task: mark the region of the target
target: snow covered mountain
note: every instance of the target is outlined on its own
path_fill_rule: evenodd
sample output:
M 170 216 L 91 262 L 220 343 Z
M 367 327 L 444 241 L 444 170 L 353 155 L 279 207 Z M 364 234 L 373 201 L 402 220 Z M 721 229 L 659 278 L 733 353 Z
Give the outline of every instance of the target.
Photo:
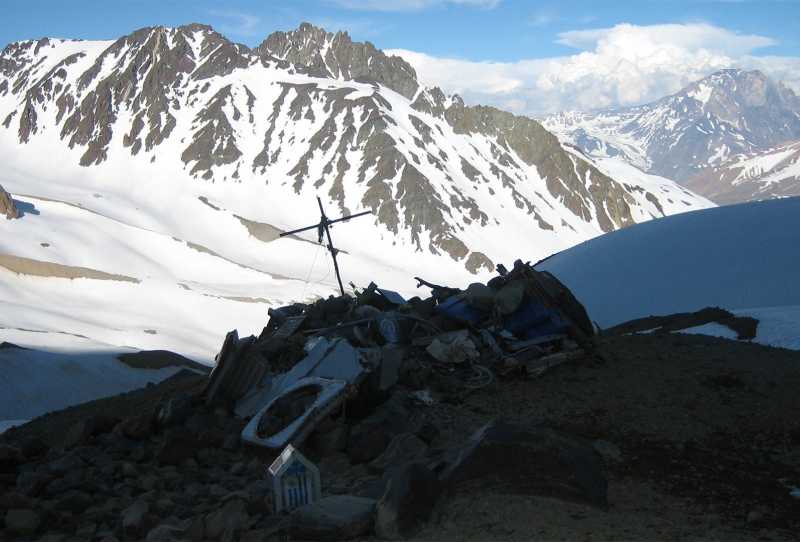
M 702 171 L 687 182 L 686 186 L 692 190 L 702 193 L 720 204 L 800 195 L 800 140 L 763 151 L 737 155 L 718 165 L 710 167 Z
M 235 44 L 205 25 L 145 28 L 114 41 L 100 42 L 47 39 L 9 44 L 0 57 L 0 182 L 14 197 L 22 218 L 0 222 L 0 304 L 5 305 L 0 327 L 75 334 L 109 345 L 174 348 L 198 359 L 210 359 L 225 331 L 235 326 L 245 333 L 258 332 L 268 306 L 332 292 L 333 278 L 312 236 L 277 239 L 278 232 L 319 221 L 314 195 L 320 195 L 331 214 L 371 210 L 373 215 L 335 229 L 345 278 L 363 286 L 372 280 L 412 293 L 414 274 L 450 284 L 464 284 L 517 257 L 534 260 L 600 234 L 656 217 L 712 206 L 710 202 L 665 179 L 610 168 L 565 145 L 534 120 L 487 107 L 467 107 L 458 96 L 447 96 L 436 88 L 421 88 L 412 67 L 399 58 L 387 56 L 373 46 L 305 24 L 293 31 L 274 33 L 255 49 Z
M 800 98 L 784 85 L 772 81 L 761 72 L 730 69 L 720 71 L 692 84 L 675 94 L 642 106 L 591 113 L 566 112 L 551 116 L 542 121 L 545 127 L 559 134 L 562 139 L 577 145 L 592 156 L 617 157 L 647 172 L 676 180 L 709 197 L 729 193 L 714 201 L 727 202 L 751 199 L 746 190 L 732 190 L 729 160 L 738 163 L 743 155 L 749 156 L 772 149 L 777 145 L 800 138 Z

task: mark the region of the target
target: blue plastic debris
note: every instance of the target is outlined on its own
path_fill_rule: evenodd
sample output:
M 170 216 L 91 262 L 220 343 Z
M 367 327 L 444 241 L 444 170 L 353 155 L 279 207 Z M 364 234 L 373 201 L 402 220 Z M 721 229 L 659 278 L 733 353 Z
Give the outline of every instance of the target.
M 437 310 L 442 313 L 455 320 L 472 324 L 476 324 L 485 319 L 487 314 L 474 307 L 469 305 L 466 299 L 459 296 L 452 296 L 437 306 Z
M 539 303 L 529 300 L 521 305 L 516 311 L 507 317 L 504 328 L 520 339 L 532 339 L 540 336 L 564 333 L 569 329 L 569 325 L 561 316 L 557 310 L 548 308 Z

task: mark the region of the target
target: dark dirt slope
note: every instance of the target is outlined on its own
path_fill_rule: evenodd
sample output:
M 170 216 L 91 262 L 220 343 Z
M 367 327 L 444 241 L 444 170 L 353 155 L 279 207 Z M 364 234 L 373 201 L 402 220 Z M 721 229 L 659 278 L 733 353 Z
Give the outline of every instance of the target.
M 516 421 L 544 420 L 557 427 L 589 437 L 613 442 L 621 451 L 621 461 L 610 463 L 608 512 L 544 498 L 533 499 L 481 494 L 479 489 L 445 502 L 439 523 L 431 524 L 421 538 L 429 540 L 481 539 L 513 540 L 550 539 L 710 540 L 795 539 L 800 528 L 800 500 L 792 498 L 786 485 L 800 486 L 800 401 L 796 400 L 800 382 L 800 352 L 702 336 L 671 334 L 602 338 L 600 351 L 608 362 L 563 366 L 534 381 L 518 382 L 470 397 L 463 405 L 448 408 L 454 420 L 453 435 L 461 433 L 460 423 L 470 427 L 499 414 Z M 463 408 L 472 414 L 469 418 L 455 413 Z
M 559 366 L 535 380 L 506 379 L 465 397 L 443 395 L 435 405 L 421 408 L 421 414 L 442 430 L 432 444 L 440 448 L 466 439 L 476 428 L 497 417 L 527 425 L 539 421 L 591 439 L 602 439 L 609 470 L 609 506 L 607 510 L 548 498 L 504 494 L 503 489 L 486 490 L 479 484 L 459 488 L 456 493 L 440 500 L 433 518 L 415 540 L 794 540 L 800 530 L 800 500 L 792 498 L 787 485 L 800 486 L 800 352 L 701 336 L 663 334 L 599 338 L 600 352 L 605 361 L 587 360 Z M 129 460 L 140 477 L 153 474 L 164 479 L 146 492 L 135 484 L 104 504 L 110 511 L 97 512 L 97 516 L 117 518 L 137 497 L 173 505 L 168 511 L 153 506 L 150 511 L 163 519 L 170 515 L 189 518 L 218 509 L 222 492 L 253 491 L 262 464 L 270 459 L 250 449 L 224 448 L 217 444 L 208 450 L 199 450 L 192 468 L 159 466 L 146 454 L 132 454 Z M 51 414 L 10 432 L 6 438 L 18 442 L 24 437 L 38 436 L 52 443 L 81 415 L 113 412 L 121 418 L 151 410 L 161 396 L 202 387 L 203 379 L 195 375 L 188 378 L 174 378 L 158 386 Z M 350 467 L 322 462 L 323 492 L 352 492 L 366 473 L 363 465 Z M 252 532 L 242 533 L 242 539 L 258 534 L 265 541 L 270 522 L 254 504 Z M 53 512 L 53 529 L 78 532 L 85 521 Z

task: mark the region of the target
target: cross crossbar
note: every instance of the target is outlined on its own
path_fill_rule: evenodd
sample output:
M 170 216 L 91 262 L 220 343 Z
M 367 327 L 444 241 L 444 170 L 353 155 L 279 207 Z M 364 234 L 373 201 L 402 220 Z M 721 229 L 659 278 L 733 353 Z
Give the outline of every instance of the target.
M 338 250 L 334 248 L 329 228 L 332 224 L 345 221 L 372 213 L 371 211 L 366 211 L 334 219 L 330 219 L 326 216 L 321 199 L 318 195 L 317 199 L 321 215 L 320 223 L 282 233 L 278 237 L 283 237 L 311 230 L 316 229 L 318 233 L 318 242 L 323 243 L 323 234 L 327 239 L 327 248 L 331 254 L 337 279 L 341 294 L 344 295 L 344 291 L 337 259 L 337 254 Z

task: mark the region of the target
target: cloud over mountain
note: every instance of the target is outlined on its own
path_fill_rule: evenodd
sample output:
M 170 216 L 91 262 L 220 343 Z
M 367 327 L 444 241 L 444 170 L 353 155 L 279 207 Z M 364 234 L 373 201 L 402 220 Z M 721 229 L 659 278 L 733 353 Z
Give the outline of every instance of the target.
M 677 91 L 688 84 L 720 69 L 731 67 L 758 68 L 800 90 L 800 58 L 776 56 L 752 56 L 755 51 L 776 44 L 774 40 L 765 36 L 737 33 L 724 28 L 704 23 L 643 25 L 621 24 L 607 28 L 563 32 L 558 35 L 558 43 L 579 49 L 578 53 L 562 57 L 524 59 L 513 62 L 476 61 L 453 58 L 443 58 L 407 50 L 394 50 L 389 52 L 402 56 L 412 64 L 424 83 L 439 85 L 451 92 L 458 92 L 469 102 L 490 103 L 521 113 L 533 114 L 568 109 L 592 109 L 645 103 Z

